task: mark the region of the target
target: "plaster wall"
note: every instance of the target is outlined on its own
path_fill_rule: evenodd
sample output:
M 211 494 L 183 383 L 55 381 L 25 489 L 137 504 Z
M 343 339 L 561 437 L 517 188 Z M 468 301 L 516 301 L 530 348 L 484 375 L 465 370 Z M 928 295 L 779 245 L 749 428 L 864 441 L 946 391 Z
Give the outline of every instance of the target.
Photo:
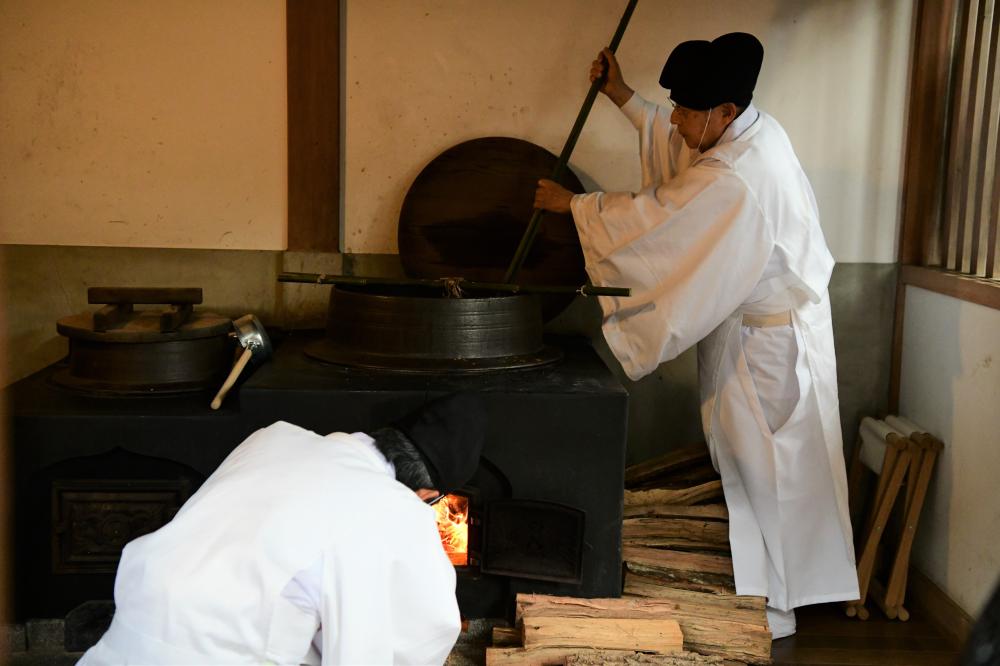
M 587 92 L 589 64 L 611 37 L 626 0 L 489 1 L 457 4 L 448 0 L 346 0 L 345 118 L 345 252 L 386 253 L 396 252 L 396 223 L 405 192 L 423 166 L 445 149 L 464 140 L 491 135 L 524 138 L 558 154 Z M 907 0 L 766 0 L 685 2 L 666 0 L 639 3 L 618 52 L 627 81 L 647 99 L 663 102 L 666 94 L 656 83 L 667 52 L 684 39 L 710 39 L 735 29 L 752 32 L 765 44 L 765 60 L 755 96 L 756 103 L 783 123 L 815 190 L 827 239 L 838 262 L 894 262 L 913 5 Z M 640 183 L 635 130 L 603 95 L 594 106 L 570 163 L 588 189 L 635 190 Z
M 287 214 L 285 4 L 277 0 L 171 0 L 164 2 L 124 0 L 4 0 L 0 10 L 0 243 L 197 248 L 281 249 L 285 246 Z
M 906 293 L 900 400 L 900 413 L 943 441 L 945 449 L 937 465 L 915 539 L 912 561 L 969 614 L 977 617 L 1000 575 L 1000 496 L 995 492 L 1000 471 L 1000 346 L 1000 311 L 910 286 Z
M 284 4 L 278 0 L 135 2 L 127 0 L 11 0 L 0 5 L 0 234 L 2 243 L 275 250 L 284 248 L 287 209 Z M 344 0 L 345 50 L 344 251 L 366 253 L 396 252 L 395 226 L 404 193 L 422 166 L 444 149 L 462 140 L 488 135 L 520 136 L 558 153 L 588 87 L 586 72 L 597 50 L 610 39 L 625 0 L 486 1 L 459 5 L 447 0 Z M 839 262 L 892 262 L 894 255 L 912 6 L 905 0 L 768 0 L 684 2 L 640 2 L 619 52 L 628 79 L 646 98 L 663 100 L 656 78 L 667 51 L 684 38 L 711 38 L 729 30 L 753 31 L 765 43 L 766 57 L 755 100 L 784 124 L 814 185 L 829 242 Z M 639 183 L 634 131 L 608 100 L 596 104 L 571 162 L 589 189 L 633 189 Z

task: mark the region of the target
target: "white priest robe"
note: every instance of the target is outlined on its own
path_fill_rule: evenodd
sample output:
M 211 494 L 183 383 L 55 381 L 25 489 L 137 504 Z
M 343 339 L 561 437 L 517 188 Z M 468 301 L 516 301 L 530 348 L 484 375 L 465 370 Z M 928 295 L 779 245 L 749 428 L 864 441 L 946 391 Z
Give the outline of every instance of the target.
M 234 450 L 168 525 L 125 546 L 115 584 L 116 613 L 107 634 L 80 660 L 85 666 L 135 664 L 442 664 L 459 634 L 460 618 L 455 595 L 455 571 L 441 545 L 434 511 L 394 477 L 378 450 L 343 432 L 322 436 L 280 421 L 253 434 Z M 301 582 L 320 581 L 317 590 L 293 589 Z M 301 599 L 314 597 L 314 608 Z
M 734 121 L 714 147 L 702 153 L 689 149 L 669 121 L 670 112 L 635 95 L 621 109 L 639 131 L 643 188 L 637 193 L 592 193 L 574 196 L 571 204 L 589 275 L 595 284 L 632 287 L 631 298 L 601 297 L 606 341 L 630 378 L 638 380 L 697 342 L 703 427 L 716 469 L 720 472 L 730 516 L 730 537 L 737 594 L 767 596 L 769 606 L 782 610 L 809 604 L 858 598 L 840 427 L 835 355 L 827 287 L 834 263 L 823 238 L 814 196 L 785 132 L 774 119 L 750 106 Z M 773 315 L 787 312 L 792 325 L 772 329 L 744 327 L 743 315 Z

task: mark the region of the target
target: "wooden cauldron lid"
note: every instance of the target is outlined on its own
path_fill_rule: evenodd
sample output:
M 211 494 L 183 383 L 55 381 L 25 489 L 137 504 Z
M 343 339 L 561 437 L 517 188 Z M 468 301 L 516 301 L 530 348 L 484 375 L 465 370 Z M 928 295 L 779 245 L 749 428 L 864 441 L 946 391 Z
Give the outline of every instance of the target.
M 426 278 L 457 277 L 486 282 L 501 282 L 531 217 L 536 183 L 541 178 L 548 178 L 558 160 L 557 156 L 528 141 L 504 137 L 489 137 L 470 140 L 448 149 L 432 160 L 415 179 L 403 202 L 398 229 L 399 252 L 404 269 L 410 277 Z M 572 216 L 548 213 L 543 219 L 540 231 L 518 277 L 519 284 L 538 284 L 583 285 L 586 279 L 582 252 Z M 544 305 L 547 316 L 553 316 L 572 300 L 571 295 L 547 300 Z M 567 168 L 560 184 L 575 192 L 583 192 L 582 183 Z
M 61 318 L 57 321 L 57 332 L 69 338 L 112 343 L 144 343 L 199 339 L 227 335 L 232 329 L 232 320 L 213 313 L 203 312 L 193 313 L 189 319 L 175 330 L 165 332 L 161 331 L 161 322 L 162 312 L 157 310 L 136 311 L 127 322 L 123 322 L 120 327 L 105 331 L 96 331 L 94 325 L 94 314 L 89 312 L 72 315 Z
M 194 312 L 193 307 L 202 302 L 202 288 L 90 287 L 88 291 L 88 303 L 105 305 L 100 310 L 63 317 L 57 321 L 57 329 L 60 334 L 73 339 L 113 343 L 146 343 L 200 339 L 229 334 L 232 329 L 232 321 L 214 313 Z M 136 304 L 163 304 L 166 308 L 153 310 L 134 310 Z

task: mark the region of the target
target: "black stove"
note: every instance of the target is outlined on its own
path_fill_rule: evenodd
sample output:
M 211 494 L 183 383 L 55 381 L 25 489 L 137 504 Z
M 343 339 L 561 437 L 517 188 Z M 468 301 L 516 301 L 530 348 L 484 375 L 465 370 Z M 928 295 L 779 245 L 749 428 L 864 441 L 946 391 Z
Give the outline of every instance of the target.
M 16 613 L 18 617 L 60 617 L 84 601 L 112 598 L 114 573 L 121 548 L 128 540 L 162 526 L 237 444 L 257 429 L 281 419 L 319 433 L 367 431 L 398 418 L 433 397 L 460 390 L 483 391 L 489 422 L 481 467 L 472 481 L 460 492 L 471 499 L 472 530 L 469 563 L 457 567 L 459 604 L 465 617 L 495 617 L 507 613 L 516 592 L 531 592 L 592 597 L 618 596 L 621 591 L 621 520 L 628 394 L 585 341 L 569 338 L 551 340 L 565 352 L 562 361 L 542 368 L 472 375 L 413 375 L 349 369 L 312 360 L 303 351 L 316 335 L 293 333 L 277 346 L 274 357 L 237 387 L 219 411 L 209 410 L 209 392 L 145 397 L 95 397 L 56 385 L 51 376 L 62 368 L 57 363 L 9 387 L 15 467 L 16 575 Z

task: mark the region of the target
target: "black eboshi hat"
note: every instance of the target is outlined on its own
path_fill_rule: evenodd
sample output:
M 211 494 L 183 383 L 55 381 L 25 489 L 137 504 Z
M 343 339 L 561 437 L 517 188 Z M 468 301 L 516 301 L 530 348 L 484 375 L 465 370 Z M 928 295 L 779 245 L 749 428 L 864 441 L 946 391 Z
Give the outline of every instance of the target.
M 705 110 L 726 102 L 731 102 L 739 106 L 746 106 L 750 103 L 763 60 L 763 46 L 757 38 L 747 33 L 734 32 L 723 35 L 712 41 L 696 40 L 681 42 L 670 54 L 663 68 L 659 81 L 661 86 L 670 90 L 670 97 L 676 104 L 696 110 Z
M 391 425 L 403 433 L 419 451 L 429 471 L 436 490 L 445 495 L 462 487 L 473 475 L 478 467 L 485 436 L 485 410 L 481 397 L 474 393 L 457 393 L 437 399 Z

